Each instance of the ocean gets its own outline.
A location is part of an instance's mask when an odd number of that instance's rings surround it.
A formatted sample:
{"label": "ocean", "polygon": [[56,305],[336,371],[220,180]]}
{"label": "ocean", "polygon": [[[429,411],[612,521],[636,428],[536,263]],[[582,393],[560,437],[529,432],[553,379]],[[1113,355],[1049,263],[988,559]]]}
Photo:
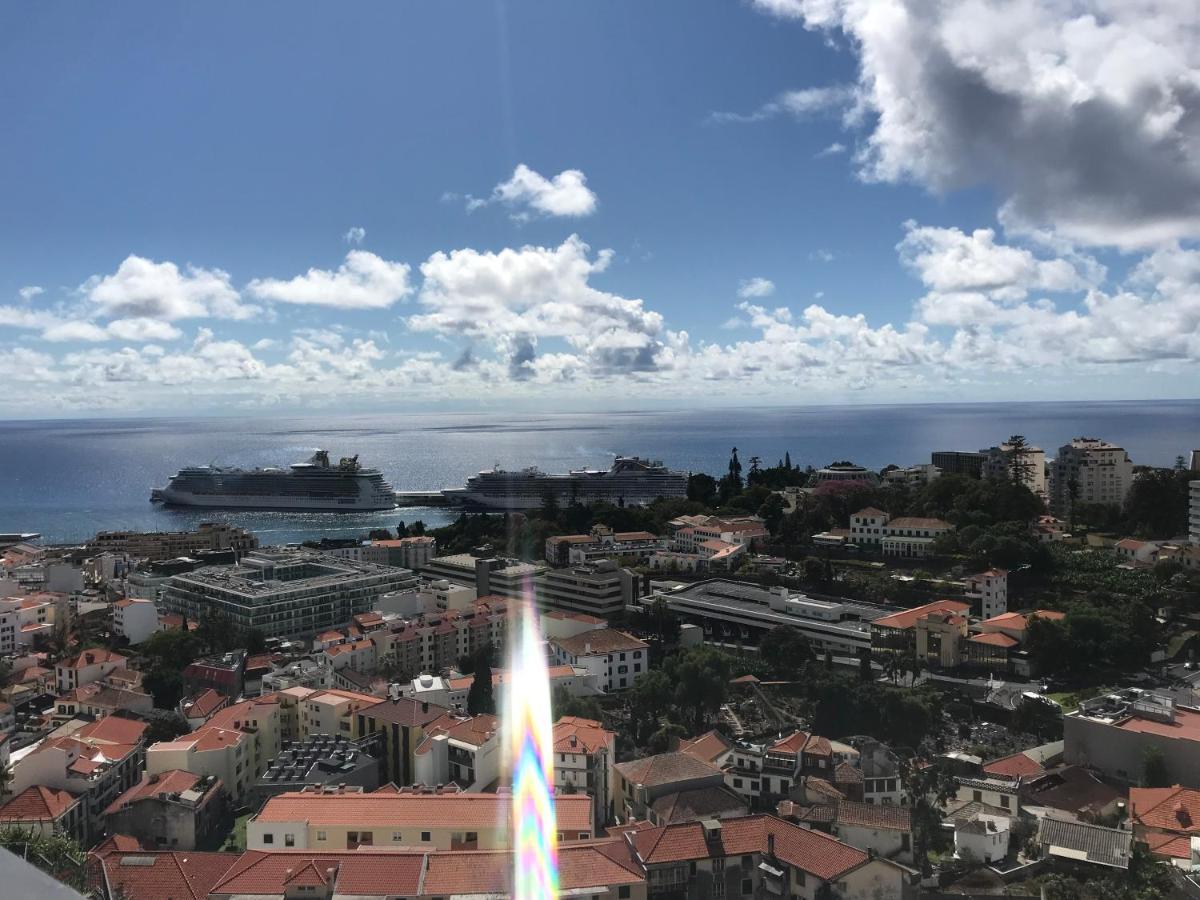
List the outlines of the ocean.
{"label": "ocean", "polygon": [[229,521],[255,531],[266,545],[323,537],[350,536],[419,519],[431,527],[446,523],[455,513],[441,508],[410,508],[382,513],[289,513],[170,509],[149,503],[149,492],[185,465],[212,463],[250,467],[286,464],[307,459],[316,447],[328,449],[333,457],[358,454],[363,465],[379,468],[397,490],[429,490],[461,485],[467,476],[498,463],[507,469],[535,465],[547,471],[608,464],[614,454],[651,456],[678,470],[723,473],[734,445],[745,465],[753,455],[772,465],[789,452],[794,464],[819,466],[845,458],[873,468],[929,462],[931,450],[987,448],[1018,432],[1053,456],[1054,450],[1074,436],[1098,436],[1125,446],[1136,464],[1166,465],[1200,445],[1200,401],[1007,403],[770,408],[544,414],[438,413],[302,417],[106,419],[0,422],[0,530],[41,532],[45,544],[84,541],[101,529],[185,530],[203,521]]}

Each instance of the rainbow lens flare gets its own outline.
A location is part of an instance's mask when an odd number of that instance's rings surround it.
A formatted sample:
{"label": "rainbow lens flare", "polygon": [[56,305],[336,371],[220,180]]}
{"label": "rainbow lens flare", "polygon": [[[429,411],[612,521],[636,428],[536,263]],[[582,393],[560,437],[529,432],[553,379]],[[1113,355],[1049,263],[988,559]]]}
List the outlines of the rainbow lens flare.
{"label": "rainbow lens flare", "polygon": [[509,681],[505,695],[504,727],[508,730],[507,749],[512,778],[511,823],[513,838],[512,900],[556,900],[558,892],[557,833],[553,795],[553,729],[548,675],[536,610],[529,588],[524,602],[515,605],[517,620],[509,630]]}

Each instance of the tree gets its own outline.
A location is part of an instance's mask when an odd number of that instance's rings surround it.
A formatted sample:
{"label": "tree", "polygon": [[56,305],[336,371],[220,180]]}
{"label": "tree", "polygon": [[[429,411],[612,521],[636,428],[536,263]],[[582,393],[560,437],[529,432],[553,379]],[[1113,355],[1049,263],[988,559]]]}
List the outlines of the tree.
{"label": "tree", "polygon": [[785,451],[785,455],[783,463],[785,469],[790,470],[792,469],[792,465],[789,451]]}
{"label": "tree", "polygon": [[674,698],[674,685],[671,679],[663,669],[651,669],[635,681],[633,687],[627,694],[631,718],[634,726],[635,743],[643,743],[659,722],[666,717]]}
{"label": "tree", "polygon": [[690,648],[667,658],[664,670],[675,686],[675,703],[682,709],[691,710],[695,731],[702,731],[709,719],[714,716],[725,701],[729,691],[730,665],[728,656],[711,647],[705,645]]}
{"label": "tree", "polygon": [[763,637],[760,644],[760,654],[763,661],[775,675],[782,677],[793,677],[801,666],[812,657],[812,652],[806,637],[797,630],[782,624],[770,630]]}
{"label": "tree", "polygon": [[1162,750],[1158,746],[1148,745],[1142,755],[1142,786],[1148,788],[1159,788],[1168,787],[1172,784]]}
{"label": "tree", "polygon": [[71,838],[63,834],[46,835],[22,828],[6,828],[0,832],[0,846],[23,859],[80,893],[89,894],[88,861],[86,852]]}
{"label": "tree", "polygon": [[785,511],[785,505],[783,500],[777,493],[771,493],[759,508],[757,514],[763,521],[770,534],[774,536],[778,533]]}
{"label": "tree", "polygon": [[866,649],[860,649],[859,654],[859,677],[861,682],[868,683],[874,681],[874,675],[870,651]]}
{"label": "tree", "polygon": [[603,711],[597,699],[593,697],[579,697],[571,694],[565,686],[558,686],[552,696],[552,715],[555,721],[565,716],[578,717],[603,722]]}
{"label": "tree", "polygon": [[163,741],[170,741],[189,732],[189,726],[182,716],[177,713],[168,715],[156,716],[149,723],[145,733],[145,740],[147,744]]}
{"label": "tree", "polygon": [[717,500],[718,482],[712,476],[704,473],[694,473],[689,476],[687,487],[687,500],[700,503],[709,507],[713,506]]}
{"label": "tree", "polygon": [[1017,484],[1028,484],[1034,473],[1034,464],[1029,460],[1031,449],[1024,436],[1019,434],[1011,435],[1006,443],[1006,461],[1009,480]]}
{"label": "tree", "polygon": [[492,645],[483,645],[476,655],[473,680],[467,696],[467,710],[470,715],[489,714],[495,714],[496,708],[491,668],[493,653]]}

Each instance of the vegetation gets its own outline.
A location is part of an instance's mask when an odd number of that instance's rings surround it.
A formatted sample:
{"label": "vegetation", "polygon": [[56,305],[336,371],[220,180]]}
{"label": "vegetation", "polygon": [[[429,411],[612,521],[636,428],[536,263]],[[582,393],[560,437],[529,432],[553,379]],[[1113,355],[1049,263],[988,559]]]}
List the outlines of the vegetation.
{"label": "vegetation", "polygon": [[495,650],[490,644],[484,644],[475,655],[473,670],[474,677],[467,698],[467,710],[470,715],[496,714],[496,704],[492,679],[492,663]]}
{"label": "vegetation", "polygon": [[80,893],[89,895],[87,855],[77,842],[62,833],[45,836],[28,829],[8,828],[0,830],[0,846],[25,860]]}
{"label": "vegetation", "polygon": [[572,695],[565,686],[559,686],[553,693],[551,700],[552,708],[552,716],[555,721],[564,716],[569,716],[582,718],[603,722],[603,710],[598,700],[594,697],[580,697]]}

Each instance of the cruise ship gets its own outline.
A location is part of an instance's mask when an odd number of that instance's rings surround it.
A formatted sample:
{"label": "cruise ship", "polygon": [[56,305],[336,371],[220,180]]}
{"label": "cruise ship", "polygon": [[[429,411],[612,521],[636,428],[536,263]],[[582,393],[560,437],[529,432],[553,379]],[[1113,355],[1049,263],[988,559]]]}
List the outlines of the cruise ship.
{"label": "cruise ship", "polygon": [[468,478],[465,487],[441,492],[444,499],[458,505],[485,509],[524,510],[540,508],[549,495],[560,505],[606,502],[626,506],[644,506],[660,497],[684,498],[687,492],[687,474],[667,469],[661,461],[630,457],[617,457],[608,470],[576,469],[564,474],[547,474],[534,467],[512,472],[496,467]]}
{"label": "cruise ship", "polygon": [[336,465],[331,464],[328,451],[318,449],[308,462],[296,463],[287,468],[267,468],[247,469],[206,466],[185,467],[172,477],[166,487],[153,489],[150,501],[179,506],[235,509],[356,512],[393,509],[396,505],[395,492],[379,471],[360,466],[357,456],[341,458]]}

